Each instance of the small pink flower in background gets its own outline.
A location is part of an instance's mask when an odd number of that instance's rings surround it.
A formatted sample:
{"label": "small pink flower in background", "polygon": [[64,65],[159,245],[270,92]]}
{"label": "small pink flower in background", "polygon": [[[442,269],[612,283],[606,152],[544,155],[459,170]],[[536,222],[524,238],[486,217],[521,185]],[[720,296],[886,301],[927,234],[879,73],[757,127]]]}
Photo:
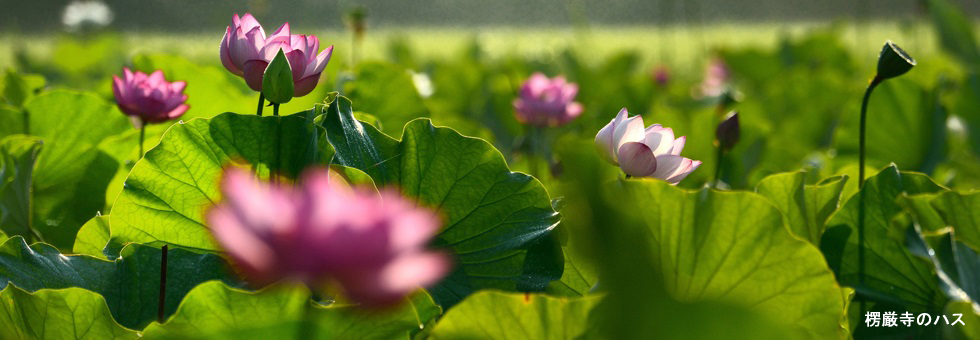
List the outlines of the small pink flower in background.
{"label": "small pink flower in background", "polygon": [[620,167],[627,175],[638,177],[651,177],[663,179],[672,184],[677,184],[700,166],[702,162],[679,156],[686,142],[686,137],[682,136],[675,140],[672,129],[664,127],[659,124],[654,124],[644,129],[644,124],[641,116],[628,117],[627,109],[623,108],[617,116],[598,132],[595,141],[600,157],[609,162]]}
{"label": "small pink flower in background", "polygon": [[221,42],[220,53],[222,64],[231,72],[244,78],[249,87],[256,91],[262,91],[262,77],[268,65],[281,48],[288,59],[292,71],[294,84],[294,97],[304,96],[314,89],[332,54],[333,45],[319,52],[319,39],[312,35],[291,35],[289,24],[285,23],[270,36],[266,37],[264,29],[249,13],[240,18],[236,13],[233,18],[233,25],[226,28],[226,32]]}
{"label": "small pink flower in background", "polygon": [[552,126],[563,125],[582,114],[583,109],[582,105],[574,100],[579,87],[573,83],[567,83],[564,77],[559,76],[550,79],[541,73],[535,73],[521,86],[520,97],[513,102],[517,120],[523,123],[538,126]]}
{"label": "small pink flower in background", "polygon": [[704,78],[699,86],[699,95],[702,97],[716,97],[722,95],[727,89],[731,74],[727,64],[720,58],[715,57],[711,59],[706,67]]}
{"label": "small pink flower in background", "polygon": [[652,78],[655,84],[661,87],[664,87],[670,84],[671,76],[670,70],[667,66],[663,65],[659,65],[653,70],[652,74]]}
{"label": "small pink flower in background", "polygon": [[426,250],[426,245],[439,231],[441,222],[434,212],[420,207],[395,192],[385,191],[381,193],[349,187],[339,176],[322,169],[307,171],[298,188],[258,181],[248,172],[231,168],[227,171],[221,185],[225,200],[207,213],[207,221],[215,238],[249,279],[256,284],[266,284],[282,279],[296,279],[314,287],[332,281],[340,285],[351,300],[369,306],[382,306],[396,303],[419,287],[434,284],[449,272],[452,263],[447,254]]}
{"label": "small pink flower in background", "polygon": [[123,113],[131,117],[137,126],[149,123],[160,123],[177,118],[184,114],[190,107],[185,103],[187,99],[187,95],[183,93],[187,83],[183,81],[166,82],[162,71],[158,70],[149,75],[139,71],[133,72],[125,67],[123,78],[113,75],[113,92],[118,106]]}

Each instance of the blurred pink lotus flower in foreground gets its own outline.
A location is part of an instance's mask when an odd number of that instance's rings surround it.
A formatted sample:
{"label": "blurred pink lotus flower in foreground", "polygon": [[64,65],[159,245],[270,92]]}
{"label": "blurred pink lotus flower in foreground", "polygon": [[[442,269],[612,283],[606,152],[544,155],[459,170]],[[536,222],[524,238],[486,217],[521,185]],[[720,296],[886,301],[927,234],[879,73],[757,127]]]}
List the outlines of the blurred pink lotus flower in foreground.
{"label": "blurred pink lotus flower in foreground", "polygon": [[441,229],[440,221],[434,212],[420,207],[395,192],[386,191],[379,194],[374,191],[351,188],[337,175],[323,169],[311,170],[305,174],[299,188],[259,181],[249,172],[230,168],[221,183],[224,201],[208,212],[207,221],[215,238],[249,279],[256,284],[266,284],[282,279],[296,279],[313,287],[332,282],[339,283],[350,299],[368,306],[383,306],[396,303],[419,287],[434,284],[448,273],[452,263],[447,254],[425,250],[426,244]]}
{"label": "blurred pink lotus flower in foreground", "polygon": [[721,59],[717,57],[713,57],[709,62],[705,70],[704,78],[698,89],[698,95],[701,97],[717,97],[723,94],[727,89],[730,78],[730,71],[726,63]]}
{"label": "blurred pink lotus flower in foreground", "polygon": [[520,97],[513,102],[517,120],[523,123],[538,126],[555,126],[565,124],[582,114],[583,108],[581,104],[573,101],[578,91],[578,86],[573,83],[567,83],[564,77],[559,76],[550,79],[541,73],[535,73],[521,86]]}
{"label": "blurred pink lotus flower in foreground", "polygon": [[672,184],[677,184],[700,166],[701,162],[679,156],[687,139],[683,136],[675,139],[672,129],[655,124],[644,129],[644,124],[641,116],[628,117],[628,111],[624,107],[613,120],[598,132],[595,141],[600,157],[609,162],[620,167],[627,175],[637,177],[653,177],[663,179]]}
{"label": "blurred pink lotus flower in foreground", "polygon": [[112,88],[118,106],[123,113],[131,117],[134,123],[138,127],[148,123],[159,123],[180,117],[188,110],[189,106],[185,104],[188,96],[182,92],[186,86],[186,82],[182,81],[166,82],[162,71],[158,70],[149,75],[138,71],[134,72],[125,67],[123,78],[114,75]]}
{"label": "blurred pink lotus flower in foreground", "polygon": [[319,39],[313,35],[290,34],[289,22],[285,23],[270,36],[266,37],[265,31],[255,18],[247,13],[240,18],[236,13],[233,17],[233,25],[227,27],[219,49],[222,63],[229,71],[244,78],[249,87],[256,91],[262,91],[262,78],[266,68],[281,48],[288,59],[292,71],[294,86],[294,97],[301,97],[311,92],[315,87],[332,54],[333,45],[319,52]]}

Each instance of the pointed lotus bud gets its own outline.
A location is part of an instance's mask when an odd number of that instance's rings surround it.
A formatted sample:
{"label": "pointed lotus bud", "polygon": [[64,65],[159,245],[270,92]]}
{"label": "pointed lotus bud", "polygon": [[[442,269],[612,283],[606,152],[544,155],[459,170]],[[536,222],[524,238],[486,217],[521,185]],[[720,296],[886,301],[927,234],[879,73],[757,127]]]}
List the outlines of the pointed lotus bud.
{"label": "pointed lotus bud", "polygon": [[877,67],[877,74],[876,78],[883,80],[900,76],[907,72],[916,65],[916,61],[897,45],[887,40],[880,54]]}
{"label": "pointed lotus bud", "polygon": [[280,49],[278,53],[265,70],[262,82],[262,92],[268,101],[278,104],[289,102],[294,93],[293,74],[284,52]]}
{"label": "pointed lotus bud", "polygon": [[716,130],[716,138],[719,144],[719,147],[724,150],[728,150],[732,149],[739,139],[740,133],[740,126],[737,111],[733,111],[725,117],[721,123],[718,126]]}

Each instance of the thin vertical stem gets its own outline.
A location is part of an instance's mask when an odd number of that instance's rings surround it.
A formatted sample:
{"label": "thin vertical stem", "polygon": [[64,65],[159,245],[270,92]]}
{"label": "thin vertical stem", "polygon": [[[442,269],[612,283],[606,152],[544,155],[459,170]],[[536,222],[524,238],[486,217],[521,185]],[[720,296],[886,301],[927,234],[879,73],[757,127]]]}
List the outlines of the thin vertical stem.
{"label": "thin vertical stem", "polygon": [[279,115],[279,103],[273,103],[273,114],[276,118],[277,129],[276,142],[276,163],[274,171],[270,176],[273,183],[279,183],[279,178],[281,170],[282,164],[282,152],[281,148],[282,144],[282,127],[281,118]]}
{"label": "thin vertical stem", "polygon": [[147,123],[143,122],[140,127],[139,142],[139,154],[138,158],[142,158],[144,155],[143,145],[145,136],[145,132],[146,124]]}
{"label": "thin vertical stem", "polygon": [[257,110],[257,114],[258,116],[262,116],[263,112],[264,102],[264,94],[260,92],[260,96],[259,98]]}
{"label": "thin vertical stem", "polygon": [[719,145],[717,148],[716,159],[716,167],[714,177],[713,185],[716,189],[721,180],[721,176],[723,164],[724,153],[724,149]]}
{"label": "thin vertical stem", "polygon": [[[866,128],[867,108],[870,96],[873,90],[881,80],[876,76],[871,82],[866,90],[863,98],[860,116],[859,137],[859,200],[858,223],[858,262],[859,282],[862,287],[865,283],[865,192],[863,188],[865,177],[866,139]],[[860,315],[863,315],[866,309],[865,302],[862,298],[860,301]]]}
{"label": "thin vertical stem", "polygon": [[164,244],[161,250],[161,263],[159,295],[158,306],[158,322],[163,324],[165,313],[166,287],[167,272],[168,246]]}
{"label": "thin vertical stem", "polygon": [[28,110],[25,109],[21,112],[23,112],[23,122],[24,134],[26,135],[30,135],[30,115]]}
{"label": "thin vertical stem", "polygon": [[867,108],[872,91],[878,84],[881,81],[876,76],[872,81],[867,88],[862,101],[860,117],[859,154],[859,188],[863,188],[863,186],[865,179],[866,131]]}

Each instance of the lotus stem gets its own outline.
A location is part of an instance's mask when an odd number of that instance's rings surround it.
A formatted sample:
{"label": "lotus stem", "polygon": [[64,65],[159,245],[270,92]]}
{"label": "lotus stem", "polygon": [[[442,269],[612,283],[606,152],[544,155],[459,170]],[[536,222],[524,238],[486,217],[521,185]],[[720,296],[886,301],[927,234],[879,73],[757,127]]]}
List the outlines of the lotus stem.
{"label": "lotus stem", "polygon": [[258,116],[262,116],[263,112],[264,100],[264,94],[261,92],[260,91],[260,96],[258,101],[257,114]]}
{"label": "lotus stem", "polygon": [[725,150],[720,144],[717,148],[716,159],[716,167],[714,177],[713,185],[716,189],[721,180],[721,175],[722,171],[724,154]]}
{"label": "lotus stem", "polygon": [[880,78],[875,77],[871,82],[867,88],[863,98],[860,116],[859,155],[859,188],[863,188],[863,186],[865,179],[866,134],[866,128],[867,108],[871,94],[876,86],[881,82]]}
{"label": "lotus stem", "polygon": [[279,173],[281,172],[282,156],[281,158],[282,149],[281,151],[282,137],[282,127],[281,118],[279,115],[279,103],[273,103],[273,116],[277,118],[276,152],[276,162],[275,171],[270,175],[272,179],[273,183],[279,183]]}
{"label": "lotus stem", "polygon": [[[876,86],[882,81],[877,75],[869,84],[863,98],[860,116],[859,149],[859,191],[858,230],[858,262],[859,284],[863,286],[865,283],[865,231],[865,192],[863,188],[865,177],[866,139],[866,128],[867,108],[871,94]],[[866,308],[863,298],[860,302],[860,313],[863,314]]]}
{"label": "lotus stem", "polygon": [[138,140],[139,146],[139,154],[138,159],[143,157],[144,155],[143,145],[145,136],[145,133],[146,123],[144,122],[143,121],[140,127],[139,142]]}

